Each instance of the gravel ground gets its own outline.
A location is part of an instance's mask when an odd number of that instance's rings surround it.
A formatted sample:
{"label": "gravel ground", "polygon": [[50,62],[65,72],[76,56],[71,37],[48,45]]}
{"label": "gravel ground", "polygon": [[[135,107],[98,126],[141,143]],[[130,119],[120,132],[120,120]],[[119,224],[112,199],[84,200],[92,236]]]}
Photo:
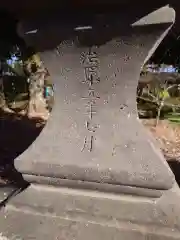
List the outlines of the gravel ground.
{"label": "gravel ground", "polygon": [[164,120],[159,122],[158,126],[154,125],[155,120],[142,120],[143,123],[152,134],[154,136],[168,163],[175,176],[176,180],[180,187],[180,125],[170,123],[170,122]]}
{"label": "gravel ground", "polygon": [[160,147],[164,155],[167,160],[174,159],[176,159],[178,162],[180,159],[180,125],[174,124],[166,120],[161,120],[157,126],[155,126],[155,120],[151,120],[147,119],[149,120],[142,120],[142,122],[147,129],[152,133]]}

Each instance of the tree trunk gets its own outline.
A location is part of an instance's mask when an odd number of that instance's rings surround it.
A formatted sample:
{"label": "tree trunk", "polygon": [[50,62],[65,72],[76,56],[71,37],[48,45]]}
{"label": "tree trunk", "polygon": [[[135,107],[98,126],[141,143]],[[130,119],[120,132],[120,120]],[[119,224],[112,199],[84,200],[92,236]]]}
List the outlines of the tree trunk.
{"label": "tree trunk", "polygon": [[27,66],[30,73],[29,82],[29,101],[28,116],[31,118],[42,118],[43,120],[47,120],[49,115],[49,113],[47,109],[46,99],[44,97],[44,82],[47,75],[47,71],[37,56],[34,56],[31,60]]}
{"label": "tree trunk", "polygon": [[3,79],[4,78],[0,77],[0,108],[3,109],[4,109],[6,104],[4,92]]}

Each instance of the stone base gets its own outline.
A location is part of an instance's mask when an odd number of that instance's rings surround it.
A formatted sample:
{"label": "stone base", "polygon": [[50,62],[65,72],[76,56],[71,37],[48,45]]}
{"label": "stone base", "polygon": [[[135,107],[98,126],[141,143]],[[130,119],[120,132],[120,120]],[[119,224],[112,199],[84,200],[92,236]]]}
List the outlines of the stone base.
{"label": "stone base", "polygon": [[[55,86],[55,104],[50,118],[46,126],[36,141],[30,146],[28,150],[15,160],[15,167],[31,185],[27,190],[13,198],[1,212],[0,223],[0,231],[5,236],[11,239],[68,240],[114,239],[131,240],[161,240],[180,239],[180,209],[179,205],[180,193],[172,173],[161,153],[155,146],[152,137],[147,134],[138,119],[136,101],[136,91],[141,68],[152,54],[171,28],[175,18],[174,10],[167,6],[133,23],[129,6],[117,15],[111,15],[107,18],[100,16],[94,16],[96,26],[92,21],[91,30],[82,30],[81,26],[88,27],[86,22],[80,26],[73,22],[66,25],[60,21],[41,23],[36,34],[29,36],[24,33],[25,42],[32,42],[41,53],[41,57],[51,76]],[[107,20],[102,25],[102,19]],[[66,19],[72,19],[70,15]]]}
{"label": "stone base", "polygon": [[171,190],[167,191],[160,199],[149,198],[107,193],[66,188],[59,188],[36,185],[32,185],[28,189],[11,200],[7,206],[1,211],[0,226],[0,232],[9,239],[27,239],[50,240],[48,239],[71,240],[75,239],[82,240],[86,239],[89,240],[93,239],[100,240],[120,239],[125,240],[167,240],[180,239],[180,221],[179,194],[176,190],[176,186]]}

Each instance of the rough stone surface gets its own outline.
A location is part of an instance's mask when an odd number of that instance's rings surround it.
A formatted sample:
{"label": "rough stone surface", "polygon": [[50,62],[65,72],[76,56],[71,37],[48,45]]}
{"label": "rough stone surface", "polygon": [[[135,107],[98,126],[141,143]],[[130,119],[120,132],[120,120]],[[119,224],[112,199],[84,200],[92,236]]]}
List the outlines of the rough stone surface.
{"label": "rough stone surface", "polygon": [[[16,168],[22,173],[26,180],[41,185],[31,185],[27,190],[10,200],[6,207],[1,210],[0,225],[0,231],[2,235],[10,239],[40,239],[80,240],[89,239],[162,240],[180,239],[180,210],[179,203],[180,193],[173,175],[161,154],[154,144],[153,136],[148,136],[137,118],[136,99],[136,89],[141,67],[171,28],[174,11],[169,8],[164,13],[171,16],[168,23],[142,26],[123,26],[125,20],[122,16],[130,16],[124,11],[121,17],[112,19],[103,26],[100,22],[91,29],[83,30],[69,24],[59,27],[58,22],[53,26],[43,24],[36,34],[25,38],[28,42],[34,43],[37,49],[45,49],[41,54],[42,58],[50,73],[55,85],[55,104],[52,115],[43,131],[30,148],[15,161]],[[50,36],[54,37],[51,42]]]}
{"label": "rough stone surface", "polygon": [[[148,233],[143,226],[141,232],[138,231],[137,227],[131,224],[125,223],[120,224],[119,229],[115,226],[109,226],[103,223],[97,224],[92,222],[88,222],[74,221],[75,220],[57,218],[57,217],[44,216],[37,214],[32,214],[28,212],[7,210],[4,213],[7,217],[4,222],[6,232],[4,236],[11,240],[16,239],[31,239],[46,240],[50,239],[55,240],[71,240],[76,239],[81,240],[88,239],[86,240],[97,239],[103,239],[107,240],[112,239],[116,240],[120,239],[129,240],[144,240],[148,239],[153,240],[179,240],[179,233],[167,234],[163,231],[156,234],[155,229]],[[12,228],[11,227],[18,220],[19,224]]]}
{"label": "rough stone surface", "polygon": [[178,205],[180,196],[177,192],[176,186],[165,194],[162,198],[158,200],[117,194],[109,194],[85,190],[82,191],[65,188],[61,188],[45,187],[32,185],[32,186],[9,202],[5,209],[1,210],[0,227],[2,234],[10,239],[41,239],[45,240],[52,239],[68,240],[79,239],[122,239],[137,240],[141,239],[164,240],[179,239],[180,235],[180,209]]}
{"label": "rough stone surface", "polygon": [[[174,182],[174,177],[163,157],[148,138],[138,119],[136,105],[136,91],[140,70],[150,50],[158,45],[169,29],[171,23],[163,24],[129,27],[122,28],[119,17],[115,16],[110,27],[100,25],[94,26],[89,30],[72,29],[69,25],[64,25],[59,34],[57,27],[51,28],[46,24],[35,35],[26,37],[35,43],[37,48],[44,43],[44,47],[50,46],[51,38],[44,42],[41,40],[46,36],[60,34],[61,41],[54,51],[48,50],[40,53],[55,85],[55,103],[52,114],[46,126],[41,134],[28,150],[15,161],[15,165],[20,172],[27,174],[79,181],[117,185],[161,190],[170,189]],[[170,23],[172,20],[172,14],[171,10]]]}

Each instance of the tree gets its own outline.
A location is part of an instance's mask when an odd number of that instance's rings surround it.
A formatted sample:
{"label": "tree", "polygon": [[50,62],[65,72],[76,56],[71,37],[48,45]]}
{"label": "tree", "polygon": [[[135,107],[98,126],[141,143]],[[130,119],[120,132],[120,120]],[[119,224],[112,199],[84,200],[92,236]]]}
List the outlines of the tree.
{"label": "tree", "polygon": [[[49,114],[47,107],[46,100],[44,96],[44,89],[45,81],[48,76],[48,71],[44,66],[40,59],[32,47],[27,47],[23,40],[18,35],[16,31],[17,22],[15,18],[10,14],[4,11],[0,11],[0,19],[2,23],[0,35],[0,65],[7,71],[4,71],[12,76],[16,76],[16,80],[19,75],[23,79],[25,78],[28,83],[29,89],[28,88],[29,102],[27,112],[29,117],[44,117],[46,120]],[[5,105],[4,83],[3,85],[4,78],[3,69],[0,74],[0,105]],[[12,64],[7,63],[8,58],[10,60],[13,58],[17,60]],[[12,77],[12,81],[14,81]]]}
{"label": "tree", "polygon": [[28,116],[31,117],[40,117],[46,120],[48,119],[49,113],[47,106],[46,100],[44,96],[44,91],[45,81],[48,76],[48,72],[46,68],[44,66],[42,62],[37,54],[33,54],[25,63],[26,68],[26,72],[28,72],[29,76],[28,80],[29,82],[29,101]]}

